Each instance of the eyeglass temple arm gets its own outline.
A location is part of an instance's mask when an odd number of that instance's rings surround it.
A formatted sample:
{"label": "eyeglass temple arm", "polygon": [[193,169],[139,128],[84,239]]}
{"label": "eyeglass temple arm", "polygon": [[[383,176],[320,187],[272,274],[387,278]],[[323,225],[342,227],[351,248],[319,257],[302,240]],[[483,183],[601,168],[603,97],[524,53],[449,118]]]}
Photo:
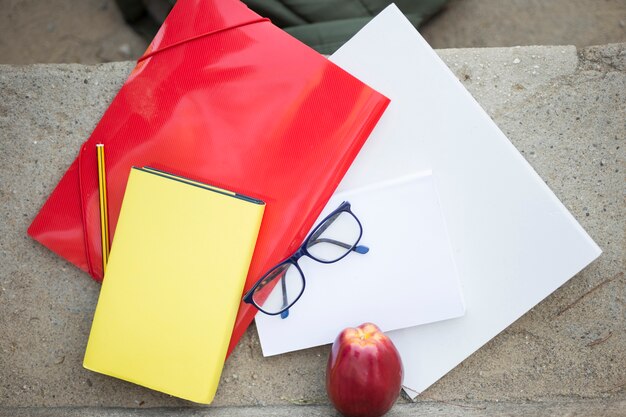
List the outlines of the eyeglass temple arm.
{"label": "eyeglass temple arm", "polygon": [[[286,286],[285,272],[283,272],[280,277],[282,294],[283,304],[281,308],[286,308],[288,305],[287,287]],[[287,318],[289,314],[289,311],[290,310],[286,309],[280,313],[281,318],[283,319]]]}
{"label": "eyeglass temple arm", "polygon": [[345,243],[337,240],[326,238],[319,238],[309,242],[309,247],[319,243],[328,243],[336,245],[341,247],[345,249],[350,249],[360,254],[364,254],[368,252],[369,248],[363,245],[359,245],[354,247],[351,245]]}

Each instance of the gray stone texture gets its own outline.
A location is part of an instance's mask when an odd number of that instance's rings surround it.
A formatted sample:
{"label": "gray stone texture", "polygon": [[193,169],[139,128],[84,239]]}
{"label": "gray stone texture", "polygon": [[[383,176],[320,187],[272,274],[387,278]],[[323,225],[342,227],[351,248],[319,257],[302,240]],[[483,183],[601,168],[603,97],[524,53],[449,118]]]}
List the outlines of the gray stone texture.
{"label": "gray stone texture", "polygon": [[[626,415],[626,280],[624,273],[625,222],[626,43],[577,50],[572,46],[439,50],[439,54],[603,250],[601,257],[418,397],[417,405],[401,399],[390,415],[578,415]],[[100,286],[86,275],[26,236],[28,225],[75,156],[134,65],[128,62],[90,66],[68,65],[0,66],[0,325],[0,415],[151,415],[163,409],[141,412],[115,408],[190,407],[188,402],[83,369],[82,358]],[[172,409],[167,415],[333,415],[324,390],[324,374],[329,345],[264,359],[252,325],[226,364],[213,407]]]}
{"label": "gray stone texture", "polygon": [[136,59],[146,50],[147,42],[126,25],[121,14],[113,0],[0,0],[0,64],[58,63],[70,62],[87,64]]}
{"label": "gray stone texture", "polygon": [[495,47],[525,45],[549,45],[570,44],[581,47],[619,42],[626,42],[626,1],[620,0],[450,0],[443,11],[419,30],[434,48],[448,48]]}
{"label": "gray stone texture", "polygon": [[[601,401],[597,400],[571,400],[567,401],[533,402],[460,402],[429,401],[412,404],[396,404],[385,417],[406,417],[410,416],[439,417],[546,417],[554,416],[585,417],[623,417],[626,406],[626,400]],[[330,405],[316,405],[284,406],[276,406],[252,407],[248,406],[238,407],[153,408],[142,409],[81,407],[75,408],[66,407],[52,408],[0,408],[0,417],[150,417],[157,417],[165,415],[172,417],[276,417],[280,416],[299,417],[323,417],[328,416],[341,417]]]}

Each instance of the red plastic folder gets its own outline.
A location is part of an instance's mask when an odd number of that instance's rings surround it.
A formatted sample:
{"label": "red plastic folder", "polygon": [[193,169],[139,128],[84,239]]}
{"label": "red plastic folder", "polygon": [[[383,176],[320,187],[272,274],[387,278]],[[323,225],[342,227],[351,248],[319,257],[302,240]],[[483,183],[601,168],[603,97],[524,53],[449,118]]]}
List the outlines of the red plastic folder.
{"label": "red plastic folder", "polygon": [[[246,290],[268,269],[289,255],[301,243],[388,104],[389,100],[253,12],[237,0],[179,0],[144,55],[138,63],[70,167],[35,218],[28,231],[32,237],[90,274],[96,280],[102,280],[101,251],[96,143],[105,143],[110,234],[112,239],[131,166],[150,166],[266,201],[267,206],[246,283]],[[253,306],[241,304],[230,344],[230,352],[257,312]]]}

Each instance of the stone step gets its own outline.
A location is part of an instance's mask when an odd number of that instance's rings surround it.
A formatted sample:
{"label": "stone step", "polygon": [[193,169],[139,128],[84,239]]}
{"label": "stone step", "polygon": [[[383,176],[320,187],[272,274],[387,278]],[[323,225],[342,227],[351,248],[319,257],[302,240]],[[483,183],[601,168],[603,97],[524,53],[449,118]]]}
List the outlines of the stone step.
{"label": "stone step", "polygon": [[[414,404],[397,404],[384,416],[389,417],[421,416],[426,417],[539,417],[575,416],[598,417],[623,417],[626,413],[626,400],[590,400],[579,399],[568,401],[558,401],[541,403],[523,402],[470,402],[466,403],[422,402]],[[290,406],[238,407],[165,408],[155,408],[139,409],[82,407],[30,408],[0,408],[0,417],[142,417],[277,417],[281,416],[296,417],[312,417],[341,416],[330,406],[305,405],[301,406]]]}
{"label": "stone step", "polygon": [[[626,124],[626,45],[616,44],[578,50],[571,46],[543,46],[504,48],[439,50],[443,59],[604,251],[600,258],[421,395],[422,402],[437,399],[443,402],[410,404],[402,399],[391,414],[459,415],[538,414],[549,408],[555,416],[561,406],[575,414],[576,407],[589,407],[589,415],[598,415],[603,406],[623,409],[626,392],[626,282],[624,276],[624,232],[626,225],[623,202]],[[324,389],[324,373],[329,346],[264,359],[252,325],[225,366],[214,407],[186,409],[191,403],[83,369],[82,358],[100,285],[26,236],[26,228],[73,159],[134,65],[129,62],[90,66],[76,65],[0,66],[0,323],[0,407],[3,415],[124,415],[165,413],[162,408],[135,411],[116,407],[173,407],[172,414],[232,415],[240,411],[246,415],[332,415]]]}

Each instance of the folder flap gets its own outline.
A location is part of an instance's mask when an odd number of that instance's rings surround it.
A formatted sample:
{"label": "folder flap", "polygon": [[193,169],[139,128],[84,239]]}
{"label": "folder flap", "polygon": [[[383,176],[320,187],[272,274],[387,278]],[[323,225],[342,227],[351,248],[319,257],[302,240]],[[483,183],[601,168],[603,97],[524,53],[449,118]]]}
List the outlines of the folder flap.
{"label": "folder flap", "polygon": [[217,32],[252,23],[269,20],[259,16],[251,10],[242,2],[224,1],[178,1],[169,14],[153,40],[139,61],[143,60],[162,50]]}

